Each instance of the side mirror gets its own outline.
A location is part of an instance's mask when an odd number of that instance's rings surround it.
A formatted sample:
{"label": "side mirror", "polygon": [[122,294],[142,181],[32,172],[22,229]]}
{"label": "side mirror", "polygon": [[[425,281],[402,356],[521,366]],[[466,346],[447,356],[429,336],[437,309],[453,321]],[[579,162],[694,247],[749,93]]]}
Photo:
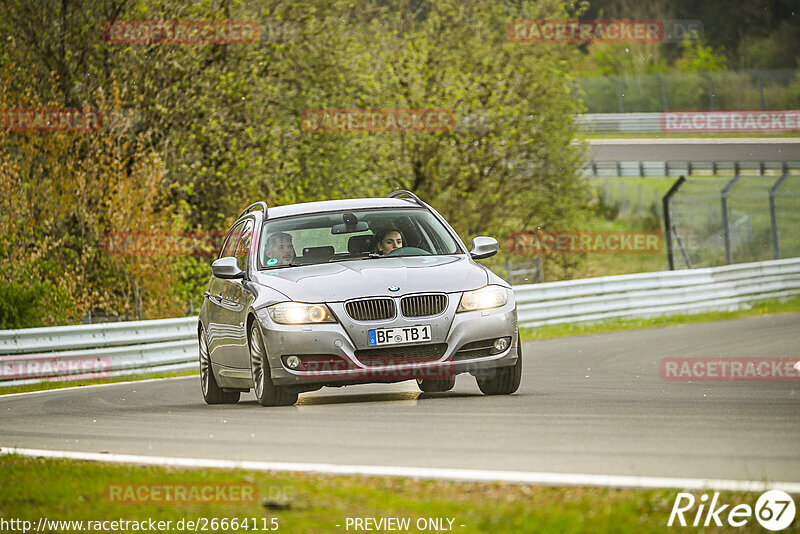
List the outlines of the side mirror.
{"label": "side mirror", "polygon": [[472,249],[470,253],[471,257],[476,260],[483,259],[493,256],[498,252],[499,246],[497,240],[494,238],[486,236],[478,236],[473,239],[472,244]]}
{"label": "side mirror", "polygon": [[237,259],[234,257],[223,257],[216,260],[212,263],[212,275],[221,279],[243,279],[245,273],[239,268]]}

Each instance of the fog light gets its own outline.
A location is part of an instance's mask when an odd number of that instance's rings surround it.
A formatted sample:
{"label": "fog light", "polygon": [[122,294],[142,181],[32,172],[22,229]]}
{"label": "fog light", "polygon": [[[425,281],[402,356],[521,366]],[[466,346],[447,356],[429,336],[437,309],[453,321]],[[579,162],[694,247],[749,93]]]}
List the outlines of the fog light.
{"label": "fog light", "polygon": [[293,356],[288,356],[285,360],[287,366],[292,369],[296,369],[300,366],[301,362],[300,358],[295,355],[291,355]]}
{"label": "fog light", "polygon": [[504,351],[508,348],[509,344],[509,339],[505,337],[501,338],[495,340],[493,346],[496,352],[499,353]]}

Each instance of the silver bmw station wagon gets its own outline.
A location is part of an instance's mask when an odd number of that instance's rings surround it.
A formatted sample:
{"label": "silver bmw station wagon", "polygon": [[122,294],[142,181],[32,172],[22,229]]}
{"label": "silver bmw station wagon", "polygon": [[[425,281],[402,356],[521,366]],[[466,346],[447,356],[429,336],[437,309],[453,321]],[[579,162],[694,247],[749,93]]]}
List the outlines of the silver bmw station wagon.
{"label": "silver bmw station wagon", "polygon": [[199,318],[198,332],[202,393],[207,404],[237,403],[241,393],[252,390],[262,406],[293,405],[300,393],[330,386],[415,380],[422,392],[446,392],[454,387],[456,374],[471,372],[484,395],[509,395],[518,389],[523,368],[514,295],[508,283],[475,261],[495,255],[499,245],[493,237],[475,237],[471,252],[442,216],[411,192],[398,190],[385,198],[339,200],[270,207],[259,201],[244,210],[226,236],[218,258],[212,263],[212,273]]}

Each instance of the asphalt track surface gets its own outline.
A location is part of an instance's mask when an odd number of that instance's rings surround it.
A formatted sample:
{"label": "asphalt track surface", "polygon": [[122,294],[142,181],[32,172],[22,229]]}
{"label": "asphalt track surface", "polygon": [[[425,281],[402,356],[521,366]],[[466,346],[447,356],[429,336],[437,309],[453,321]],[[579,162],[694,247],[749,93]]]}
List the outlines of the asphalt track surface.
{"label": "asphalt track surface", "polygon": [[0,446],[58,450],[233,460],[505,470],[514,471],[800,482],[800,380],[744,382],[674,382],[661,379],[658,364],[663,357],[800,357],[800,313],[790,313],[717,322],[528,342],[524,344],[525,371],[519,393],[504,397],[483,397],[470,375],[459,375],[454,391],[442,394],[420,394],[415,383],[328,388],[302,395],[294,407],[261,408],[249,393],[235,406],[207,406],[202,402],[198,377],[56,391],[0,398]]}
{"label": "asphalt track surface", "polygon": [[800,137],[796,138],[761,138],[757,139],[739,138],[706,138],[684,139],[676,138],[654,139],[594,139],[588,141],[588,159],[599,162],[608,161],[668,161],[677,162],[690,161],[694,162],[727,161],[765,161],[769,162],[800,161]]}

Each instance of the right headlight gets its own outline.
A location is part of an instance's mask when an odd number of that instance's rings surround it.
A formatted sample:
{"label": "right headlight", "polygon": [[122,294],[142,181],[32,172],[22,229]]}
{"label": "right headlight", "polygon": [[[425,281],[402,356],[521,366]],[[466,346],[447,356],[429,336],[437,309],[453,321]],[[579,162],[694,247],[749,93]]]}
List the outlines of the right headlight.
{"label": "right headlight", "polygon": [[480,289],[463,293],[457,312],[480,310],[500,307],[504,305],[508,302],[508,293],[505,287],[498,285],[488,285]]}
{"label": "right headlight", "polygon": [[267,307],[269,314],[273,321],[280,324],[306,324],[333,323],[337,322],[327,306],[324,304],[310,304],[295,302],[284,302]]}

